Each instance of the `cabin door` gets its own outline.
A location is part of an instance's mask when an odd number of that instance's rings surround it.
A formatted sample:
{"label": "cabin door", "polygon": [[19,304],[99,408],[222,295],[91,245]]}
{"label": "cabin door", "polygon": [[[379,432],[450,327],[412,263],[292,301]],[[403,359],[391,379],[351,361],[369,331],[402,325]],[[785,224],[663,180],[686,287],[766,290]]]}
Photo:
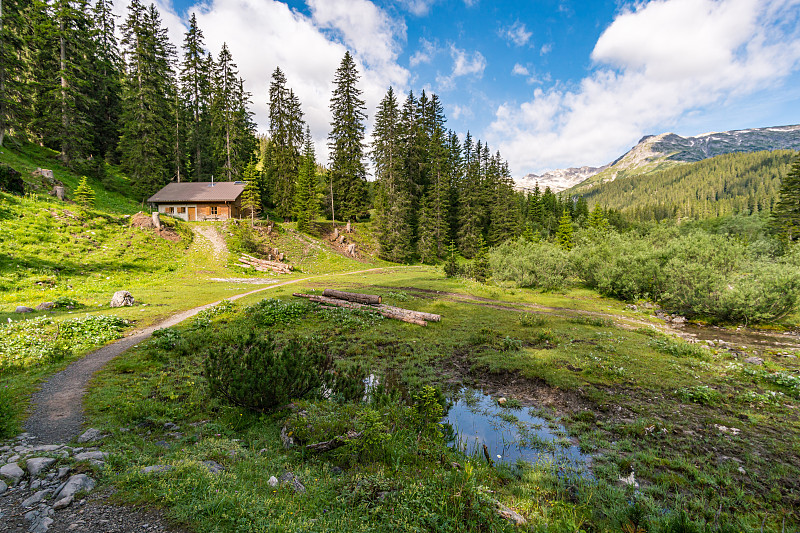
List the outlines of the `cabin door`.
{"label": "cabin door", "polygon": [[188,208],[188,221],[195,221],[196,219],[196,207],[192,206],[191,206],[189,207]]}

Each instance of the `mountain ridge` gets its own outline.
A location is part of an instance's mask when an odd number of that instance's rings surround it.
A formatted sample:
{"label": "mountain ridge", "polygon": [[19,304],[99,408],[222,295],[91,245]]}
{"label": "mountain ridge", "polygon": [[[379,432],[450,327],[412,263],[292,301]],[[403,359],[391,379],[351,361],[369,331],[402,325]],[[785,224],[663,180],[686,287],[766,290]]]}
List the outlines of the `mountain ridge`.
{"label": "mountain ridge", "polygon": [[684,137],[671,132],[643,136],[633,148],[609,164],[599,167],[584,166],[549,171],[540,175],[530,174],[516,180],[518,189],[532,189],[537,183],[541,189],[548,187],[554,192],[573,189],[577,192],[587,190],[597,184],[636,174],[645,174],[734,152],[749,152],[784,149],[800,150],[800,125],[788,125],[704,133],[694,136]]}

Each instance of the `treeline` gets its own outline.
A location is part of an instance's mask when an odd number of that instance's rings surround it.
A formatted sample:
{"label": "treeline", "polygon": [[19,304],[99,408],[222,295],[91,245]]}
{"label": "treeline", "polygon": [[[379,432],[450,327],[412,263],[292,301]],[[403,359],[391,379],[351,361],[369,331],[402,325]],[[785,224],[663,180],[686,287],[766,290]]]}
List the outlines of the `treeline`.
{"label": "treeline", "polygon": [[102,180],[106,162],[118,164],[130,176],[136,196],[143,199],[171,180],[208,180],[212,176],[224,179],[238,178],[258,148],[249,98],[227,45],[214,57],[206,49],[194,14],[180,51],[170,42],[156,7],[133,0],[119,29],[122,39],[117,40],[117,23],[110,0],[96,0],[93,5],[85,0],[6,0],[3,5],[0,36],[0,146],[7,133],[57,150],[62,160],[78,171]]}
{"label": "treeline", "polygon": [[633,220],[644,221],[687,218],[698,219],[740,214],[746,215],[772,211],[778,200],[781,187],[781,180],[788,172],[796,152],[789,150],[778,150],[747,153],[731,153],[649,174],[637,175],[600,184],[585,192],[579,193],[590,203],[598,203],[607,208],[619,211]]}

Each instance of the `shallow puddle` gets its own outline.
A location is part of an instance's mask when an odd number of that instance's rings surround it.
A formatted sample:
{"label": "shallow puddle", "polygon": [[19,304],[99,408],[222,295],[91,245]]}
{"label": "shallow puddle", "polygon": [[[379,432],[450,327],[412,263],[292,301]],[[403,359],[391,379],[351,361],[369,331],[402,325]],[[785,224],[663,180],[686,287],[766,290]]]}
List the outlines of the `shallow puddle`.
{"label": "shallow puddle", "polygon": [[543,463],[574,471],[590,476],[591,456],[582,454],[577,446],[571,442],[565,429],[562,425],[531,414],[528,408],[514,408],[500,407],[494,398],[476,389],[462,388],[451,399],[452,404],[442,422],[452,428],[451,437],[452,445],[459,448],[467,455],[483,457],[485,444],[492,460],[497,463],[515,464],[519,459],[532,464]]}

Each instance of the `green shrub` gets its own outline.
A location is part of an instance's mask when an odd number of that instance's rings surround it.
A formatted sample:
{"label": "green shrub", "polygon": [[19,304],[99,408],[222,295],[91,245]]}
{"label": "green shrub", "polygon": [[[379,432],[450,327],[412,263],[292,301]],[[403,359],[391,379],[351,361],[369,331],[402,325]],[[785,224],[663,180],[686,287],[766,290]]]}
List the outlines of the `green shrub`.
{"label": "green shrub", "polygon": [[252,331],[238,342],[232,339],[221,338],[217,344],[209,347],[204,362],[204,372],[212,395],[223,398],[233,404],[258,412],[265,412],[285,404],[291,400],[317,396],[321,394],[324,374],[330,366],[330,359],[324,352],[320,343],[312,339],[292,339],[282,346],[278,346],[271,336],[262,337]]}
{"label": "green shrub", "polygon": [[658,351],[676,357],[686,357],[700,359],[708,359],[708,351],[695,344],[691,344],[681,341],[677,341],[663,337],[655,337],[648,341],[648,345]]}
{"label": "green shrub", "polygon": [[151,340],[147,343],[148,347],[152,347],[161,350],[170,350],[176,347],[178,343],[182,340],[181,332],[173,328],[163,328],[153,331]]}
{"label": "green shrub", "polygon": [[260,244],[259,234],[249,222],[245,220],[238,220],[230,219],[226,224],[224,229],[228,233],[227,244],[232,253],[241,253],[254,254],[258,252]]}
{"label": "green shrub", "polygon": [[560,290],[566,287],[571,271],[567,253],[562,247],[548,242],[530,242],[524,239],[519,239],[515,241],[508,241],[493,249],[489,256],[489,261],[494,280],[512,282],[521,287],[539,288],[548,291]]}
{"label": "green shrub", "polygon": [[713,405],[719,403],[721,400],[721,394],[716,390],[706,385],[690,387],[681,388],[675,391],[678,397],[684,401],[688,401],[704,405]]}
{"label": "green shrub", "polygon": [[53,302],[56,308],[67,309],[74,309],[80,307],[80,303],[76,299],[64,296],[56,298]]}
{"label": "green shrub", "polygon": [[20,195],[24,194],[24,183],[19,172],[7,165],[1,163],[0,168],[0,190],[13,194]]}

